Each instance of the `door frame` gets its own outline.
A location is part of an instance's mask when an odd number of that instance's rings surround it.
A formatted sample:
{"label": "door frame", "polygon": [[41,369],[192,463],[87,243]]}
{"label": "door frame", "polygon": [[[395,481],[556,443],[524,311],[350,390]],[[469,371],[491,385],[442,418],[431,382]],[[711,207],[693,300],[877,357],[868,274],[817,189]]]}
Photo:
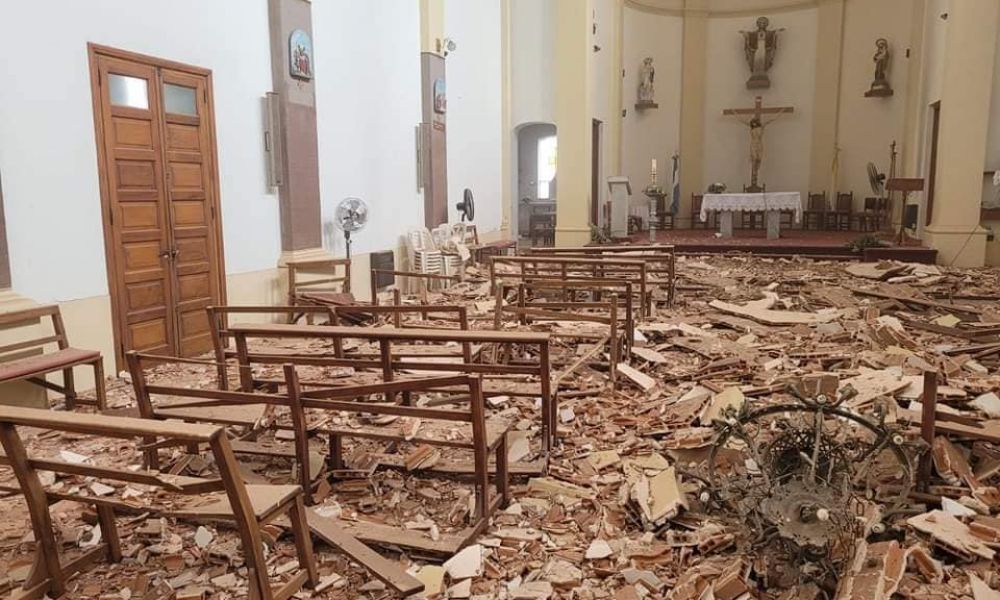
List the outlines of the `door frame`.
{"label": "door frame", "polygon": [[219,170],[215,121],[213,77],[211,70],[129,51],[88,42],[87,47],[91,86],[91,95],[94,120],[102,222],[109,295],[111,303],[116,372],[124,369],[123,313],[120,304],[122,300],[117,278],[118,270],[113,234],[109,227],[112,213],[111,195],[107,173],[109,163],[104,142],[105,136],[98,64],[100,57],[114,58],[143,64],[152,67],[184,72],[205,78],[207,95],[209,146],[206,152],[211,178],[208,203],[214,214],[216,247],[211,249],[214,260],[218,261],[218,287],[222,303],[227,297]]}

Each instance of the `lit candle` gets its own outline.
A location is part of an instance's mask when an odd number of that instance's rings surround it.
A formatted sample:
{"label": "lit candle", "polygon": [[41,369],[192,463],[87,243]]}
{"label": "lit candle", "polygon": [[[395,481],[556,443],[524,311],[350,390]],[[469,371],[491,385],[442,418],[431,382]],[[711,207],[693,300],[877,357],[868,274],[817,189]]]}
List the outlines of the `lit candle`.
{"label": "lit candle", "polygon": [[651,180],[655,183],[657,179],[657,162],[654,157],[651,161]]}

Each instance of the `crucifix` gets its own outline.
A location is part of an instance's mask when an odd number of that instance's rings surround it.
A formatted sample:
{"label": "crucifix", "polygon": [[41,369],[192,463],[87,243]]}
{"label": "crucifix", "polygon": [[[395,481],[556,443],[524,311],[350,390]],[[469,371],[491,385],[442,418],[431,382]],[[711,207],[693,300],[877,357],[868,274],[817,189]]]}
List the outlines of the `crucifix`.
{"label": "crucifix", "polygon": [[[746,190],[756,192],[762,191],[762,187],[758,185],[758,177],[763,155],[763,139],[764,129],[772,122],[778,119],[781,115],[794,112],[794,108],[789,106],[783,107],[773,107],[763,108],[762,103],[762,96],[756,96],[754,108],[746,109],[723,109],[723,115],[732,116],[750,128],[751,185]],[[764,115],[774,115],[766,119]]]}

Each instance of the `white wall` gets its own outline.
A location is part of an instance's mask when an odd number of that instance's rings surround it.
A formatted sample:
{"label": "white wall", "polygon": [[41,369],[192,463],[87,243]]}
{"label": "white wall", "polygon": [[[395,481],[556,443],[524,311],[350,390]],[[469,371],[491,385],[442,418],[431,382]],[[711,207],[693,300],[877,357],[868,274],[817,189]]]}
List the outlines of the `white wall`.
{"label": "white wall", "polygon": [[447,157],[449,208],[450,222],[460,220],[455,205],[460,202],[465,188],[471,188],[475,195],[475,224],[481,233],[500,229],[502,215],[501,195],[502,175],[502,97],[500,0],[445,0],[445,35],[455,40],[458,49],[446,58],[448,97],[447,132]]}
{"label": "white wall", "polygon": [[[669,189],[672,184],[672,163],[670,159],[679,149],[683,18],[678,16],[651,13],[626,7],[624,16],[623,67],[625,71],[623,86],[623,106],[627,112],[622,124],[623,130],[622,149],[624,174],[630,178],[633,187],[632,206],[648,206],[648,200],[642,193],[650,179],[650,160],[656,158],[658,165],[658,179],[662,187]],[[636,110],[639,70],[646,56],[652,57],[655,70],[654,86],[657,109]]]}
{"label": "white wall", "polygon": [[[419,11],[418,2],[400,0],[372,2],[352,0],[322,0],[312,4],[316,78],[317,119],[320,183],[324,222],[332,218],[332,210],[343,197],[358,196],[365,200],[370,208],[369,226],[354,237],[353,252],[360,253],[397,248],[400,238],[407,230],[423,224],[423,198],[416,188],[415,127],[421,122]],[[342,250],[342,240],[338,238],[337,252]]]}
{"label": "white wall", "polygon": [[266,191],[261,126],[261,97],[271,86],[266,0],[176,0],[166,3],[108,0],[97,2],[54,0],[46,2],[6,2],[0,5],[0,70],[5,76],[0,91],[0,169],[3,173],[5,210],[14,290],[42,302],[69,300],[108,294],[87,45],[91,42],[155,56],[213,70],[223,226],[227,274],[263,269],[275,266],[280,250],[277,198]]}
{"label": "white wall", "polygon": [[772,28],[786,28],[779,35],[777,55],[770,71],[771,87],[765,90],[748,90],[744,85],[750,73],[745,58],[740,30],[754,30],[757,15],[712,18],[708,20],[704,165],[702,188],[713,182],[725,182],[730,191],[740,191],[750,183],[749,139],[748,126],[721,114],[724,108],[751,108],[757,95],[763,96],[764,106],[794,106],[795,114],[783,116],[766,128],[764,157],[759,180],[771,191],[799,191],[806,194],[809,182],[816,55],[817,9],[810,8],[769,13]]}
{"label": "white wall", "polygon": [[554,123],[554,84],[555,76],[553,69],[555,26],[555,8],[553,0],[510,0],[511,38],[511,126],[516,127],[521,124],[535,122]]}

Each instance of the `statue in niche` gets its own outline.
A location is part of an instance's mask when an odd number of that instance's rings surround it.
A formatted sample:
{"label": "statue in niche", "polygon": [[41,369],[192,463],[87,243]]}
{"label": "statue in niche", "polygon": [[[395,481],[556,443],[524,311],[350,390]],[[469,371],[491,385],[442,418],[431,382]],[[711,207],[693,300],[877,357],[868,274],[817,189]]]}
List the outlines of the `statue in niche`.
{"label": "statue in niche", "polygon": [[768,29],[770,22],[767,17],[759,17],[756,22],[757,29],[753,31],[739,31],[744,38],[744,47],[746,59],[752,74],[746,83],[747,89],[765,89],[770,87],[770,81],[767,73],[773,63],[777,45],[777,34],[785,29]]}
{"label": "statue in niche", "polygon": [[655,70],[652,57],[645,57],[639,71],[639,75],[638,98],[636,106],[637,109],[650,108],[657,108],[658,104],[655,101],[655,92],[654,88]]}
{"label": "statue in niche", "polygon": [[874,79],[869,89],[865,94],[866,97],[887,97],[893,95],[893,91],[889,83],[887,78],[891,54],[889,48],[888,41],[884,38],[879,38],[876,42],[876,49],[873,59],[875,66],[875,70]]}

